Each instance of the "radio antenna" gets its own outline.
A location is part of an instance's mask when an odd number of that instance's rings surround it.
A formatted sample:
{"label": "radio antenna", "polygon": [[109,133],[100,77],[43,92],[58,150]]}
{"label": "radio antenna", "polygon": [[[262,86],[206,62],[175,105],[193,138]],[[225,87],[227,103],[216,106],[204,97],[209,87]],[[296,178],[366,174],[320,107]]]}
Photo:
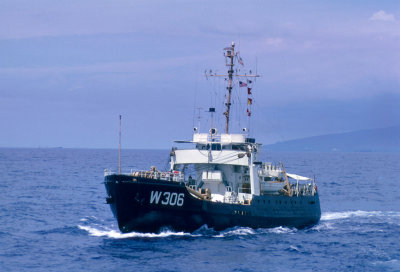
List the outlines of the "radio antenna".
{"label": "radio antenna", "polygon": [[119,174],[121,174],[121,134],[122,120],[121,122],[122,117],[123,116],[119,115]]}

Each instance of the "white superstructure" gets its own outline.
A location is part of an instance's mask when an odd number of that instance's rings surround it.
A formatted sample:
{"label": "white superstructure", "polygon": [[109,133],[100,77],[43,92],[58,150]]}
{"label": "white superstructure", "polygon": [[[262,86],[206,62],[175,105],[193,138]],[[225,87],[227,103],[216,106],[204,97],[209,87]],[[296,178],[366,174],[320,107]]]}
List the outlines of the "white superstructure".
{"label": "white superstructure", "polygon": [[260,195],[260,179],[257,173],[259,165],[253,163],[257,161],[258,152],[261,150],[261,144],[254,143],[254,139],[248,138],[243,134],[223,134],[217,135],[198,133],[193,134],[193,141],[178,141],[176,142],[192,144],[193,148],[179,149],[174,148],[171,154],[171,170],[177,170],[187,175],[191,186],[197,190],[202,188],[211,190],[212,200],[221,201],[228,197],[228,202],[237,201],[240,193],[242,200],[250,200],[252,195]]}

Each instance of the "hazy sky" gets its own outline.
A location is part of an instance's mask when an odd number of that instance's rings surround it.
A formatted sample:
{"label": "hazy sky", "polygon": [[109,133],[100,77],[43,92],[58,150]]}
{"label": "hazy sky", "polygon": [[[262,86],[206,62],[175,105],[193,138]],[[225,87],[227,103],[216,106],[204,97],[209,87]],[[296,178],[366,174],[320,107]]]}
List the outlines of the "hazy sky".
{"label": "hazy sky", "polygon": [[[246,68],[256,70],[261,75],[253,89],[254,100],[251,133],[261,142],[268,143],[308,136],[396,125],[400,124],[400,1],[165,1],[91,0],[85,1],[23,0],[1,0],[0,8],[0,147],[116,147],[118,143],[118,115],[123,114],[123,146],[131,148],[169,148],[173,139],[190,139],[192,133],[194,108],[201,107],[202,120],[206,123],[208,117],[204,111],[210,106],[217,107],[216,122],[223,127],[222,102],[214,102],[223,97],[224,81],[205,80],[204,69],[225,72],[223,49],[235,40]],[[236,104],[236,112],[245,110],[245,105]],[[235,95],[240,96],[241,88],[235,88]],[[248,126],[242,119],[240,126]]]}

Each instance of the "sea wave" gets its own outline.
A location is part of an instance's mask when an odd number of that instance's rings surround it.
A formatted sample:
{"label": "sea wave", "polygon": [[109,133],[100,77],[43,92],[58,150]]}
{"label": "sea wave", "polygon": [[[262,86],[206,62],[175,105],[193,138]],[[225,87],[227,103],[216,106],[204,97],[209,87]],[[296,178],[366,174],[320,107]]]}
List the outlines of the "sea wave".
{"label": "sea wave", "polygon": [[254,230],[254,229],[242,227],[236,227],[236,228],[223,231],[222,231],[216,235],[213,235],[213,237],[217,238],[221,238],[233,236],[242,236],[253,235],[257,233]]}
{"label": "sea wave", "polygon": [[[293,233],[297,231],[298,230],[294,228],[290,228],[279,226],[280,227],[270,228],[263,228],[255,229],[247,227],[236,227],[229,229],[217,232],[215,230],[213,235],[208,235],[209,232],[205,231],[206,232],[199,232],[201,233],[205,235],[203,236],[210,236],[216,238],[236,237],[245,236],[257,235],[264,234],[284,234]],[[213,229],[208,229],[211,230]]]}
{"label": "sea wave", "polygon": [[333,224],[332,222],[321,222],[311,228],[309,229],[312,230],[319,231],[330,230],[334,229]]}
{"label": "sea wave", "polygon": [[388,217],[400,219],[400,212],[388,211],[364,211],[359,210],[355,211],[334,212],[327,212],[323,213],[321,217],[321,221],[327,221],[344,219],[354,217]]}
{"label": "sea wave", "polygon": [[289,251],[301,253],[303,252],[298,246],[290,245],[288,249],[287,250]]}
{"label": "sea wave", "polygon": [[271,233],[278,234],[282,234],[293,233],[297,231],[297,229],[293,228],[291,228],[279,226],[279,227],[272,228],[268,229],[264,229],[266,232]]}

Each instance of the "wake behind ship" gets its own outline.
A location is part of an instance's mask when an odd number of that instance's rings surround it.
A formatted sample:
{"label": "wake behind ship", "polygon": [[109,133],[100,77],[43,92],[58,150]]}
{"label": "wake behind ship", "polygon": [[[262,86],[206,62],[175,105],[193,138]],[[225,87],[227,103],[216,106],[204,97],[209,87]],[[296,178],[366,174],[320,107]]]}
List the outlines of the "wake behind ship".
{"label": "wake behind ship", "polygon": [[[236,134],[229,133],[232,90],[234,86],[233,78],[243,78],[247,81],[239,81],[239,87],[246,87],[259,75],[247,74],[241,75],[234,71],[235,62],[242,63],[240,56],[235,51],[235,43],[225,49],[226,64],[229,68],[227,75],[207,74],[211,77],[225,77],[228,83],[225,115],[225,133],[219,133],[217,128],[211,126],[207,133],[201,133],[196,130],[191,140],[174,142],[189,147],[179,148],[173,147],[170,154],[170,170],[162,172],[153,167],[148,171],[132,171],[128,173],[117,173],[105,170],[105,185],[108,196],[107,200],[122,232],[158,232],[166,227],[178,231],[193,231],[205,225],[216,230],[221,230],[237,226],[256,228],[265,228],[281,226],[300,228],[308,227],[318,223],[321,213],[317,187],[314,180],[294,174],[287,173],[282,163],[274,164],[257,160],[263,146],[248,135],[246,129]],[[252,105],[251,88],[247,87],[247,105]],[[210,108],[211,121],[216,108]],[[246,114],[251,116],[251,111],[247,107]]]}

